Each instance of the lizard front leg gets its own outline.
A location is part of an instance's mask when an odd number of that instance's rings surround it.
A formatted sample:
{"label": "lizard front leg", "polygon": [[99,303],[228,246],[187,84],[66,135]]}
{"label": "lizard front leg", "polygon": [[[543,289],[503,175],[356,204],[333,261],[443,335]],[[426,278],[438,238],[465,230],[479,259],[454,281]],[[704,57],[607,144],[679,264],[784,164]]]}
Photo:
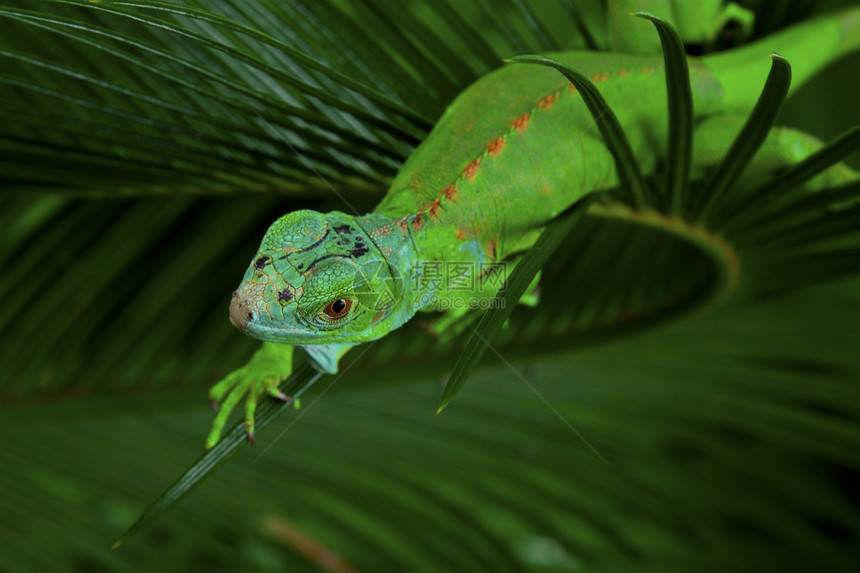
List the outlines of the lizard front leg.
{"label": "lizard front leg", "polygon": [[[499,289],[507,279],[514,267],[518,264],[520,257],[516,256],[510,261],[505,262],[503,276],[496,277],[491,281],[481,282],[481,288],[468,296],[454,297],[446,300],[444,296],[439,297],[438,310],[443,310],[444,314],[422,325],[427,332],[444,343],[454,340],[469,328],[482,314],[481,310],[485,310],[497,303],[498,297],[503,293]],[[539,302],[539,285],[541,274],[540,270],[532,281],[526,292],[516,303],[534,308]],[[504,327],[510,323],[506,321]]]}
{"label": "lizard front leg", "polygon": [[233,371],[211,388],[209,394],[213,406],[218,412],[206,441],[206,449],[211,448],[219,441],[225,424],[230,414],[240,400],[245,396],[245,427],[249,442],[254,443],[254,413],[259,397],[266,394],[284,401],[291,401],[290,397],[281,392],[278,387],[292,372],[293,345],[263,341],[262,346],[257,350],[245,366]]}

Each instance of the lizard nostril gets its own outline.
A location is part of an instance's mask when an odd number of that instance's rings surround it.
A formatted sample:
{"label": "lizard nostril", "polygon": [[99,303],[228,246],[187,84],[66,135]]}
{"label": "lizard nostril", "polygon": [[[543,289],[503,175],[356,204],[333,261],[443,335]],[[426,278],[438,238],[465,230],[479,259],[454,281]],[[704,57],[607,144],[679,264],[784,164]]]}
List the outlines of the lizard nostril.
{"label": "lizard nostril", "polygon": [[247,315],[249,321],[253,321],[254,319],[254,313],[250,312]]}

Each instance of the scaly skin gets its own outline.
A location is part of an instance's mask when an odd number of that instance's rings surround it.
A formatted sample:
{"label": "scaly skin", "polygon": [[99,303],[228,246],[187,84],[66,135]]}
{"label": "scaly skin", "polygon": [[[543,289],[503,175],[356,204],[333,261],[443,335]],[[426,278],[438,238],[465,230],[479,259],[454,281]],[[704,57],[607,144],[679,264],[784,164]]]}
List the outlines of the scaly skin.
{"label": "scaly skin", "polygon": [[[379,338],[405,323],[418,311],[440,310],[444,302],[460,316],[476,298],[490,297],[515,264],[517,254],[528,248],[551,219],[587,194],[617,186],[614,161],[600,139],[582,99],[562,75],[545,67],[506,66],[477,81],[455,100],[426,139],[408,159],[375,212],[358,218],[341,213],[292,212],[278,219],[267,232],[230,305],[230,319],[238,329],[265,342],[248,363],[212,388],[209,398],[222,406],[206,443],[209,448],[217,442],[231,409],[246,395],[245,421],[249,439],[254,435],[254,407],[262,394],[288,399],[276,388],[290,374],[293,345],[303,347],[321,371],[336,372],[338,359],[350,346]],[[696,119],[745,116],[754,106],[769,68],[768,53],[778,50],[794,65],[794,89],[830,61],[859,46],[860,9],[802,24],[738,50],[689,61]],[[666,98],[662,56],[637,56],[611,53],[571,52],[550,55],[589,76],[615,111],[645,172],[651,171],[666,143]],[[711,128],[692,157],[694,170],[716,162]],[[445,276],[440,274],[441,263],[450,263]],[[493,264],[503,259],[512,263],[503,268]],[[779,145],[793,146],[790,137]]]}

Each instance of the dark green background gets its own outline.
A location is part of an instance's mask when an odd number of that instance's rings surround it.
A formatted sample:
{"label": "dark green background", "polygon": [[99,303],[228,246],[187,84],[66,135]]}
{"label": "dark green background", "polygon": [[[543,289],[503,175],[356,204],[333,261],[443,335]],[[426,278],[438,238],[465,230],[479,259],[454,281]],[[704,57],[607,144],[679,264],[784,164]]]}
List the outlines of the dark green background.
{"label": "dark green background", "polygon": [[[302,409],[284,416],[170,513],[116,551],[108,549],[141,512],[199,455],[212,415],[205,399],[208,386],[247,358],[257,343],[236,333],[227,321],[227,302],[266,227],[280,214],[297,207],[343,208],[310,170],[295,181],[267,163],[258,177],[223,160],[211,170],[211,185],[187,182],[186,147],[154,154],[159,161],[174,160],[175,175],[135,171],[133,163],[112,170],[74,149],[95,132],[79,125],[75,135],[26,122],[21,109],[147,132],[127,119],[26,92],[7,83],[0,85],[3,108],[0,178],[0,570],[5,571],[711,571],[854,570],[858,559],[858,403],[860,287],[856,277],[804,276],[802,289],[782,281],[769,289],[744,289],[720,305],[656,327],[608,336],[574,328],[568,305],[600,300],[600,282],[550,285],[540,309],[520,309],[497,345],[507,364],[492,354],[445,413],[435,416],[444,376],[456,360],[456,347],[441,347],[413,324],[372,347],[319,401],[307,395]],[[315,33],[354,24],[328,20],[326,29],[289,31],[262,17],[260,24],[301,46],[307,40],[337,69],[399,95],[431,122],[464,85],[485,71],[456,26],[439,24],[437,11],[419,1],[402,8],[373,2],[343,6],[375,41],[364,56],[397,53],[399,65],[386,76],[349,60]],[[779,119],[829,140],[860,122],[858,56],[839,62],[789,101]],[[0,18],[0,50],[37,55],[170,101],[190,97],[163,92],[144,74],[127,76],[121,64],[97,51],[69,52],[52,35]],[[460,60],[439,62],[453,71],[447,81],[420,67],[432,52],[398,52],[379,15],[429,23]],[[371,173],[335,160],[315,163],[358,208],[371,209],[399,164],[391,158]],[[457,5],[464,27],[486,38],[499,57],[540,49],[512,1],[493,7],[502,23],[523,28],[524,50],[485,20],[476,4]],[[0,72],[126,110],[127,98],[16,62]],[[761,28],[774,29],[836,6],[835,2],[754,2]],[[538,2],[532,5],[563,47],[582,45],[562,4]],[[193,56],[186,44],[172,45],[140,23],[107,18],[119,31]],[[3,8],[54,11],[85,20],[93,17],[86,8],[34,2],[3,2]],[[134,159],[127,134],[107,130],[103,149]],[[579,3],[594,34],[602,41],[602,3]],[[202,48],[198,62],[251,82],[241,66],[232,71]],[[391,137],[392,157],[404,158],[413,144],[408,137]],[[268,137],[274,155],[290,156],[278,138]],[[219,109],[201,96],[195,108],[214,115]],[[562,268],[578,254],[570,248],[556,262]],[[229,16],[229,1],[204,5]],[[843,245],[857,248],[858,234],[846,232]],[[616,269],[616,253],[606,250],[605,268]],[[42,143],[22,143],[23,133],[35,133]],[[419,141],[423,130],[408,126],[409,135]],[[216,129],[201,120],[201,134]]]}

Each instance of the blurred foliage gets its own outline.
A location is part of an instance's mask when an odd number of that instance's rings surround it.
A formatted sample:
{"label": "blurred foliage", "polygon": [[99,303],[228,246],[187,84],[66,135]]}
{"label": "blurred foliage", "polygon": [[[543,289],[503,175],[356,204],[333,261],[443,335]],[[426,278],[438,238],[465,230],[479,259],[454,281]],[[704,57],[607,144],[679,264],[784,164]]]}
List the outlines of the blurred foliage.
{"label": "blurred foliage", "polygon": [[[809,214],[773,237],[749,228],[736,238],[744,257],[741,289],[722,303],[672,323],[708,274],[708,261],[694,248],[647,227],[590,219],[545,271],[541,307],[519,309],[497,343],[505,363],[492,356],[442,416],[433,415],[459,343],[439,345],[415,323],[372,345],[342,379],[319,383],[294,414],[283,418],[160,522],[114,552],[108,548],[143,509],[198,455],[212,415],[205,401],[206,387],[247,358],[256,343],[237,334],[225,319],[228,298],[268,224],[287,209],[343,209],[331,186],[359,210],[371,210],[400,164],[459,90],[510,55],[606,43],[603,2],[297,2],[186,2],[227,19],[172,13],[177,4],[25,1],[0,5],[0,269],[0,440],[0,571],[283,571],[854,570],[858,561],[858,404],[860,283],[855,279],[860,249],[856,210]],[[830,140],[860,121],[856,56],[835,65],[790,100],[778,120]],[[756,10],[758,35],[848,3],[764,0],[745,3]]]}

